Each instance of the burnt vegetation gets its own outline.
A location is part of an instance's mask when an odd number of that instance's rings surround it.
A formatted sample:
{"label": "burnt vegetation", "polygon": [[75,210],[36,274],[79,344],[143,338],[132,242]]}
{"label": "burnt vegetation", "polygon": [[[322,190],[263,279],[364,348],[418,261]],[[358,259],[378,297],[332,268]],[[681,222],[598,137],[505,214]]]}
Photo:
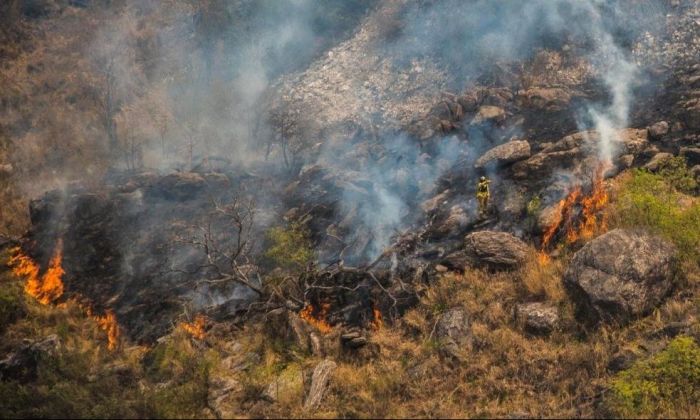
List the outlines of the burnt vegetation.
{"label": "burnt vegetation", "polygon": [[0,352],[0,417],[699,417],[700,287],[700,5],[693,1],[447,1],[239,0],[233,1],[9,0],[0,3]]}

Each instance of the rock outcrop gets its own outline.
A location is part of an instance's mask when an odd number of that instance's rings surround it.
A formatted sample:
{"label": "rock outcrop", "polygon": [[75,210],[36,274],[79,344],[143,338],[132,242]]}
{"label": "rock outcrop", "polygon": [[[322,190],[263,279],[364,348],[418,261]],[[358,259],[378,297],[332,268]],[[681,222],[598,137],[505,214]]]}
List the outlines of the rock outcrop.
{"label": "rock outcrop", "polygon": [[505,232],[483,231],[478,231],[470,234],[465,237],[465,251],[478,265],[486,265],[492,268],[515,268],[524,262],[527,256],[528,251],[528,247],[523,241],[512,235]]}
{"label": "rock outcrop", "polygon": [[480,168],[490,165],[501,165],[515,162],[530,157],[531,151],[529,143],[524,140],[513,140],[495,147],[484,153],[475,163],[475,167]]}
{"label": "rock outcrop", "polygon": [[614,321],[625,322],[634,317],[646,314],[659,304],[673,287],[675,247],[657,237],[643,232],[615,229],[589,242],[574,255],[564,277],[565,284],[579,307],[581,315],[592,321]]}
{"label": "rock outcrop", "polygon": [[559,324],[559,315],[556,307],[539,302],[521,304],[516,307],[516,320],[522,325],[526,331],[535,334],[548,334],[558,328]]}
{"label": "rock outcrop", "polygon": [[4,359],[0,361],[0,380],[19,380],[23,381],[35,379],[38,365],[42,358],[56,355],[62,344],[58,336],[54,334],[34,342],[30,341]]}
{"label": "rock outcrop", "polygon": [[337,366],[337,364],[331,360],[326,359],[321,362],[315,367],[312,375],[311,386],[308,394],[304,403],[304,409],[308,411],[312,411],[318,408],[328,388],[331,377]]}
{"label": "rock outcrop", "polygon": [[436,335],[440,343],[441,354],[446,357],[455,360],[459,360],[465,357],[464,347],[471,343],[471,331],[468,314],[463,308],[451,308],[441,315],[436,327]]}

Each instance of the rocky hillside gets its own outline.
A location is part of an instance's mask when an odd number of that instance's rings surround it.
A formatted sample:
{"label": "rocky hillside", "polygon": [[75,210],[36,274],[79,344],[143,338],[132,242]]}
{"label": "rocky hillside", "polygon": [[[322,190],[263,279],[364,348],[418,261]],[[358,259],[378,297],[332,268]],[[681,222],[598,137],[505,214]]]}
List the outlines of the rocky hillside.
{"label": "rocky hillside", "polygon": [[[396,1],[328,2],[321,8],[310,2],[125,2],[36,0],[0,5],[5,21],[1,53],[0,190],[7,204],[2,210],[0,316],[0,412],[6,417],[697,417],[700,351],[700,130],[700,5],[693,1],[587,2]],[[488,180],[489,199],[479,203],[478,180]]]}

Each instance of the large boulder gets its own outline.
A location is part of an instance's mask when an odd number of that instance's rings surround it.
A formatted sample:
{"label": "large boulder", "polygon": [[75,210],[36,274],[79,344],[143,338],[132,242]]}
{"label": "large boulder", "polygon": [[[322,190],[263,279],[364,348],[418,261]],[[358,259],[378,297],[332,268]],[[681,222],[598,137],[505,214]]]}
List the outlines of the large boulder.
{"label": "large boulder", "polygon": [[664,240],[643,232],[615,229],[589,242],[574,255],[564,277],[565,284],[578,304],[581,314],[591,321],[613,321],[624,322],[634,317],[646,314],[659,304],[673,287],[675,248]]}
{"label": "large boulder", "polygon": [[497,106],[489,105],[484,105],[479,108],[477,112],[473,118],[470,124],[474,125],[488,122],[495,123],[499,123],[503,122],[506,118],[505,110]]}
{"label": "large boulder", "polygon": [[700,164],[700,147],[680,147],[680,155],[686,158],[688,166],[692,167],[692,166]]}
{"label": "large boulder", "polygon": [[645,163],[644,168],[650,171],[654,172],[659,170],[665,162],[674,157],[671,153],[660,152],[654,155],[652,159],[646,164]]}
{"label": "large boulder", "polygon": [[465,237],[465,251],[474,259],[477,264],[485,265],[495,268],[513,268],[518,266],[524,262],[527,257],[528,251],[528,247],[523,241],[512,235],[506,232],[484,231],[479,231],[471,233]]}
{"label": "large boulder", "polygon": [[516,319],[524,328],[528,332],[534,334],[548,334],[555,330],[559,325],[559,315],[556,307],[539,302],[534,302],[517,305],[516,310]]}
{"label": "large boulder", "polygon": [[436,326],[436,335],[441,345],[440,352],[444,357],[454,360],[463,360],[465,356],[464,348],[470,344],[472,337],[468,314],[463,308],[456,307],[448,310],[442,314]]}
{"label": "large boulder", "polygon": [[16,380],[23,381],[32,380],[36,378],[39,362],[44,358],[56,356],[62,345],[61,340],[54,334],[46,337],[38,341],[29,341],[16,351],[0,361],[0,380]]}
{"label": "large boulder", "polygon": [[513,140],[495,147],[484,153],[475,163],[475,167],[480,168],[484,167],[490,164],[506,164],[518,161],[529,157],[531,153],[531,149],[529,143],[524,140]]}
{"label": "large boulder", "polygon": [[[597,158],[591,158],[597,155],[601,140],[601,134],[596,131],[583,131],[566,136],[554,143],[548,144],[540,151],[526,159],[516,162],[512,168],[514,179],[529,179],[550,174],[559,169],[564,169],[574,174],[589,176],[596,170],[599,163]],[[629,154],[636,156],[643,154],[648,154],[651,146],[648,139],[649,135],[647,129],[624,129],[615,131],[613,138],[614,154]]]}
{"label": "large boulder", "polygon": [[571,93],[568,89],[556,88],[549,88],[540,87],[536,88],[532,88],[518,92],[516,100],[518,105],[522,107],[551,112],[560,111],[568,107],[572,97]]}
{"label": "large boulder", "polygon": [[337,366],[335,362],[326,358],[316,366],[312,374],[311,387],[304,403],[304,409],[308,411],[313,411],[319,407],[328,388],[331,377]]}

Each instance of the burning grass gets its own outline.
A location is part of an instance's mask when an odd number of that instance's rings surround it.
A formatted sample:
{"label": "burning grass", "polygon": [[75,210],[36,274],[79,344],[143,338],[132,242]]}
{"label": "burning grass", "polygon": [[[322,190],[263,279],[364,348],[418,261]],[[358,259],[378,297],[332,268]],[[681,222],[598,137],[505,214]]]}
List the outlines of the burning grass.
{"label": "burning grass", "polygon": [[322,303],[318,309],[310,303],[305,308],[300,311],[299,316],[308,323],[319,330],[322,334],[329,334],[334,328],[325,320],[330,309],[330,303]]}
{"label": "burning grass", "polygon": [[599,234],[606,232],[608,228],[607,213],[604,211],[609,201],[609,195],[605,185],[603,175],[608,166],[601,163],[592,178],[589,194],[584,194],[582,185],[575,185],[565,197],[558,202],[553,212],[553,220],[543,231],[540,251],[537,258],[540,264],[544,265],[551,262],[547,251],[551,246],[553,240],[559,232],[563,232],[564,239],[567,244],[572,244],[582,240],[588,240]]}
{"label": "burning grass", "polygon": [[12,267],[15,275],[26,278],[25,288],[25,292],[36,299],[43,304],[47,305],[56,301],[62,296],[64,291],[62,277],[65,272],[62,267],[62,243],[60,240],[57,245],[46,272],[41,276],[38,264],[22,252],[20,248],[15,248],[9,263]]}
{"label": "burning grass", "polygon": [[189,334],[192,337],[199,340],[202,340],[206,338],[206,332],[205,328],[206,324],[206,318],[203,314],[198,314],[192,322],[183,322],[179,324],[179,327]]}
{"label": "burning grass", "polygon": [[[25,279],[24,291],[43,305],[48,305],[56,302],[63,296],[64,287],[62,278],[65,272],[62,266],[62,241],[58,240],[54,253],[44,274],[40,275],[40,267],[34,260],[22,252],[19,247],[13,249],[8,264],[12,269],[14,275]],[[94,315],[91,306],[76,303],[84,312],[86,316],[94,320],[100,329],[106,332],[108,341],[108,350],[114,350],[118,343],[120,332],[116,317],[112,311],[108,309],[104,315]]]}

